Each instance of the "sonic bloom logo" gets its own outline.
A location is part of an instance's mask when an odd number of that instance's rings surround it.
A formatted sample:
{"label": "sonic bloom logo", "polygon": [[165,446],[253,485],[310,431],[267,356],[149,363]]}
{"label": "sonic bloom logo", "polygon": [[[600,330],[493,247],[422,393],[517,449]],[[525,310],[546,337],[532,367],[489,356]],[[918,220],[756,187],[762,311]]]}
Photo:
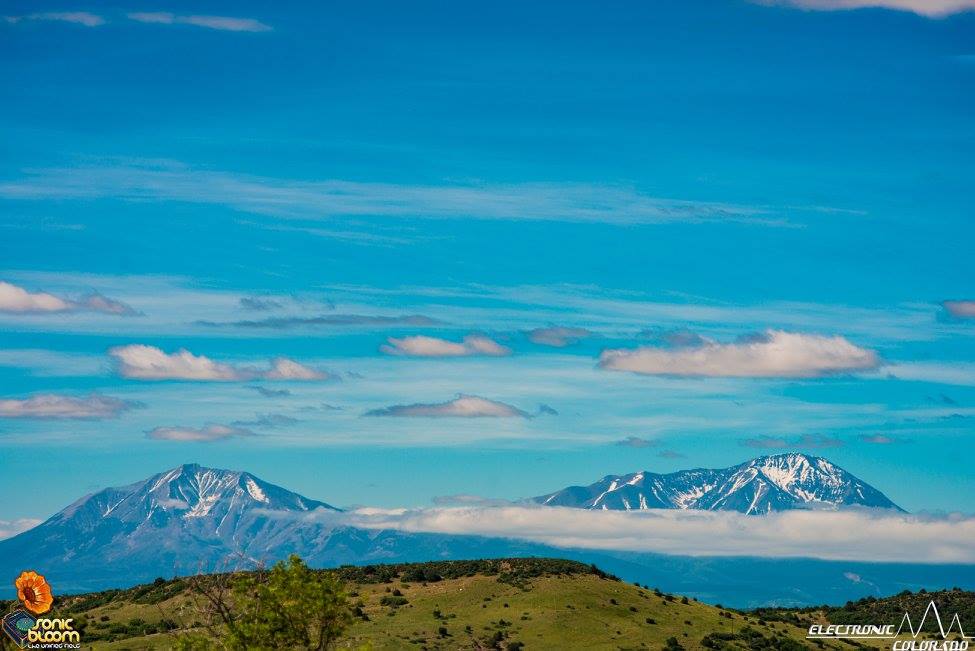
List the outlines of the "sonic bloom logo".
{"label": "sonic bloom logo", "polygon": [[27,648],[34,649],[65,649],[80,648],[80,633],[73,629],[73,619],[69,618],[63,619],[45,619],[38,619],[34,626],[27,633]]}
{"label": "sonic bloom logo", "polygon": [[[943,623],[935,602],[931,600],[915,630],[909,613],[905,612],[900,624],[895,630],[895,625],[811,625],[806,639],[882,640],[886,639],[892,642],[891,651],[968,651],[971,640],[975,640],[973,636],[965,636],[958,613],[954,614],[946,628]],[[941,640],[919,640],[929,615],[934,618]],[[947,639],[954,632],[955,639]]]}
{"label": "sonic bloom logo", "polygon": [[44,576],[32,571],[25,571],[15,581],[18,598],[24,607],[7,614],[2,620],[2,628],[20,649],[80,649],[80,632],[75,630],[72,618],[36,618],[35,615],[40,615],[49,611],[53,603],[53,595],[51,589]]}

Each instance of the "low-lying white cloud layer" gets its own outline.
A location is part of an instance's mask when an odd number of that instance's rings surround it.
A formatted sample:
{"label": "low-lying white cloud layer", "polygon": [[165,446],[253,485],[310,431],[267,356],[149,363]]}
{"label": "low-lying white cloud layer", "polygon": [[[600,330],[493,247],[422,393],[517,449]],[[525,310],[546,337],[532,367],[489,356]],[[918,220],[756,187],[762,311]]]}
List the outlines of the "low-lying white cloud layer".
{"label": "low-lying white cloud layer", "polygon": [[802,557],[835,560],[925,563],[975,563],[975,517],[957,515],[941,516],[909,515],[865,510],[832,512],[814,511],[788,511],[759,517],[727,512],[660,510],[622,512],[550,507],[503,506],[490,508],[436,508],[416,510],[362,509],[351,514],[352,524],[366,528],[524,539],[560,547],[616,550],[698,556]]}
{"label": "low-lying white cloud layer", "polygon": [[98,394],[92,394],[80,397],[48,393],[35,395],[25,399],[0,399],[0,418],[49,419],[106,419],[116,417],[123,412],[136,406],[136,403]]}
{"label": "low-lying white cloud layer", "polygon": [[203,442],[223,440],[234,437],[246,437],[255,435],[251,430],[237,426],[231,426],[213,423],[209,423],[200,428],[178,426],[154,428],[146,433],[147,438],[158,440]]}
{"label": "low-lying white cloud layer", "polygon": [[179,15],[168,12],[136,12],[127,14],[129,19],[143,23],[170,25],[176,25],[183,24],[225,31],[246,32],[261,32],[270,31],[271,27],[255,19],[223,16],[199,15]]}
{"label": "low-lying white cloud layer", "polygon": [[43,291],[32,292],[24,288],[4,281],[0,281],[0,312],[15,313],[55,313],[81,311],[97,312],[116,315],[129,316],[137,314],[136,310],[126,304],[97,293],[88,294],[76,300],[59,297]]}
{"label": "low-lying white cloud layer", "polygon": [[12,537],[24,531],[26,531],[40,524],[43,520],[31,518],[22,518],[13,520],[0,520],[0,540]]}
{"label": "low-lying white cloud layer", "polygon": [[604,350],[600,357],[599,366],[607,370],[626,371],[640,374],[707,377],[818,377],[848,372],[874,369],[880,365],[880,357],[873,351],[859,347],[840,336],[825,336],[767,329],[764,333],[731,343],[723,343],[707,340],[697,345],[673,348],[649,347]]}
{"label": "low-lying white cloud layer", "polygon": [[134,344],[109,349],[109,353],[117,362],[119,374],[128,378],[148,380],[160,380],[173,379],[207,381],[244,381],[256,379],[301,381],[326,379],[328,374],[283,357],[271,360],[270,368],[264,369],[234,365],[215,361],[205,356],[194,354],[184,349],[169,354],[154,346]]}
{"label": "low-lying white cloud layer", "polygon": [[752,0],[760,4],[792,6],[800,9],[820,11],[848,10],[870,8],[879,8],[911,12],[931,18],[940,18],[960,12],[975,10],[975,0]]}
{"label": "low-lying white cloud layer", "polygon": [[398,338],[389,337],[386,343],[379,348],[382,352],[393,355],[420,357],[453,357],[476,356],[506,356],[512,353],[511,349],[498,343],[490,338],[480,335],[471,334],[467,336],[459,343],[435,337],[421,335]]}
{"label": "low-lying white cloud layer", "polygon": [[531,418],[530,414],[509,404],[476,396],[460,394],[457,398],[443,403],[396,405],[367,412],[365,416],[422,417],[461,417],[465,418],[488,417],[512,417]]}

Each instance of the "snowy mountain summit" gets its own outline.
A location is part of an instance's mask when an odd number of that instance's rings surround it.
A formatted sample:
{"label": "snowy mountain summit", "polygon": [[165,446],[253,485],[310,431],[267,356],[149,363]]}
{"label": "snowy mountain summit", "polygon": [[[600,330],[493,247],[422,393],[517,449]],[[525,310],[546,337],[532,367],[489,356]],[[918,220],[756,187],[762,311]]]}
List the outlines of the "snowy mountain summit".
{"label": "snowy mountain summit", "polygon": [[45,568],[53,577],[68,573],[90,577],[141,577],[156,575],[191,574],[202,569],[224,569],[238,558],[256,561],[279,557],[294,549],[308,520],[316,521],[339,510],[327,504],[310,499],[264,481],[247,472],[208,468],[188,463],[126,486],[109,488],[86,495],[36,527],[0,542],[0,558],[16,566]]}
{"label": "snowy mountain summit", "polygon": [[309,511],[318,508],[335,509],[330,505],[306,498],[264,481],[247,472],[207,468],[194,464],[185,464],[131,485],[115,488],[109,488],[82,498],[52,518],[49,522],[88,521],[111,518],[138,527],[148,522],[157,527],[173,519],[196,519],[213,526],[205,528],[218,534],[231,534],[250,511]]}
{"label": "snowy mountain summit", "polygon": [[646,471],[620,476],[607,476],[590,486],[574,486],[530,500],[543,505],[609,510],[684,509],[733,511],[755,515],[793,509],[836,509],[852,506],[902,510],[879,491],[826,459],[797,453],[760,457],[732,467],[723,469],[690,469],[662,475]]}

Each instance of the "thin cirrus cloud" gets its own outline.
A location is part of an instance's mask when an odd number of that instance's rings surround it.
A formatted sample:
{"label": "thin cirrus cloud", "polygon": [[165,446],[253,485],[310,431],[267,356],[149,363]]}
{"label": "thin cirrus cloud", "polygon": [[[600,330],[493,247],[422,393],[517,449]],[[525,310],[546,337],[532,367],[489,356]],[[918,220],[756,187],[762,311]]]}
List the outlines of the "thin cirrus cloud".
{"label": "thin cirrus cloud", "polygon": [[975,319],[975,300],[949,300],[942,303],[945,312],[952,317],[960,319]]}
{"label": "thin cirrus cloud", "polygon": [[66,419],[96,420],[113,418],[130,409],[137,407],[139,403],[93,393],[86,396],[74,396],[50,393],[44,393],[22,399],[12,398],[0,399],[0,418],[35,419],[55,420]]}
{"label": "thin cirrus cloud", "polygon": [[239,304],[241,308],[254,311],[267,311],[282,308],[282,304],[278,301],[270,298],[251,296],[239,298]]}
{"label": "thin cirrus cloud", "polygon": [[428,327],[443,325],[442,321],[422,315],[415,314],[395,315],[330,314],[311,317],[288,316],[284,317],[273,317],[257,320],[243,320],[230,322],[196,321],[198,326],[214,327],[264,328],[278,330],[320,326],[327,327],[345,327],[368,326],[384,327],[403,326]]}
{"label": "thin cirrus cloud", "polygon": [[96,27],[106,24],[105,19],[101,16],[87,12],[81,11],[73,12],[43,12],[17,16],[5,16],[4,19],[9,23],[15,24],[26,21],[48,21],[63,22],[81,25],[87,27]]}
{"label": "thin cirrus cloud", "polygon": [[95,292],[87,294],[75,300],[61,297],[42,291],[32,291],[5,281],[0,281],[0,312],[26,314],[58,313],[87,311],[122,316],[134,316],[140,313],[133,308],[122,302]]}
{"label": "thin cirrus cloud", "polygon": [[667,459],[681,459],[686,458],[686,455],[676,451],[672,450],[661,450],[657,456]]}
{"label": "thin cirrus cloud", "polygon": [[250,430],[239,426],[208,423],[202,427],[196,428],[179,426],[165,427],[158,427],[146,432],[146,438],[160,440],[194,442],[220,441],[236,437],[244,437],[257,436]]}
{"label": "thin cirrus cloud", "polygon": [[619,447],[642,448],[660,447],[661,442],[657,440],[653,440],[635,436],[629,436],[615,442],[612,444]]}
{"label": "thin cirrus cloud", "polygon": [[268,369],[241,366],[215,361],[205,356],[194,354],[184,349],[169,354],[157,347],[139,344],[113,347],[108,353],[116,361],[119,374],[127,378],[147,380],[247,381],[253,379],[295,381],[328,379],[328,374],[283,357],[272,359]]}
{"label": "thin cirrus cloud", "polygon": [[527,332],[527,337],[532,343],[554,347],[565,347],[592,336],[592,332],[583,328],[555,326],[532,329]]}
{"label": "thin cirrus cloud", "polygon": [[910,12],[931,18],[942,18],[957,13],[975,10],[975,0],[751,0],[757,4],[789,6],[810,11],[828,11],[866,9],[885,9]]}
{"label": "thin cirrus cloud", "polygon": [[231,425],[236,427],[251,428],[276,428],[290,426],[299,423],[299,419],[288,416],[284,414],[268,413],[269,414],[256,414],[254,418],[250,420],[241,420],[232,422]]}
{"label": "thin cirrus cloud", "polygon": [[739,442],[744,446],[759,449],[825,449],[841,447],[845,444],[839,439],[825,435],[811,434],[805,434],[797,437],[786,437],[762,436],[744,439]]}
{"label": "thin cirrus cloud", "polygon": [[402,185],[387,183],[365,183],[334,179],[302,181],[193,168],[177,162],[129,164],[124,162],[118,165],[28,170],[25,178],[0,183],[0,197],[24,200],[97,199],[172,201],[225,206],[244,212],[288,219],[324,220],[337,216],[442,219],[512,220],[638,224],[689,222],[740,222],[778,226],[788,225],[783,218],[764,207],[669,199],[650,196],[628,187],[573,183],[477,184],[465,185]]}
{"label": "thin cirrus cloud", "polygon": [[[169,12],[134,12],[126,14],[129,19],[141,23],[163,25],[187,25],[223,31],[242,32],[264,32],[271,31],[272,27],[256,19],[225,16],[203,15],[180,15]],[[29,21],[49,21],[73,23],[87,27],[98,27],[106,24],[106,19],[102,16],[83,11],[71,12],[42,12],[16,16],[4,16],[5,21],[13,24]]]}
{"label": "thin cirrus cloud", "polygon": [[492,418],[531,418],[530,414],[509,404],[476,396],[460,394],[456,399],[441,403],[419,403],[404,405],[396,405],[366,412],[365,416],[410,417],[424,417],[439,418],[443,417],[480,418],[487,417]]}
{"label": "thin cirrus cloud", "polygon": [[422,357],[508,356],[512,353],[511,349],[498,343],[490,338],[480,335],[471,334],[467,336],[459,343],[439,338],[420,335],[397,338],[388,338],[386,343],[380,347],[381,351],[387,354],[401,356]]}
{"label": "thin cirrus cloud", "polygon": [[607,370],[632,372],[638,374],[701,377],[747,377],[792,378],[819,377],[851,372],[875,369],[880,365],[880,359],[876,352],[857,346],[840,336],[827,336],[771,330],[744,338],[732,343],[720,343],[709,340],[697,345],[672,348],[650,347],[604,350],[600,357],[599,366]]}
{"label": "thin cirrus cloud", "polygon": [[263,397],[268,398],[286,397],[291,395],[291,391],[287,389],[273,389],[261,386],[253,386],[249,388],[255,391]]}
{"label": "thin cirrus cloud", "polygon": [[893,445],[907,442],[907,439],[880,434],[863,435],[859,438],[862,442],[875,445]]}
{"label": "thin cirrus cloud", "polygon": [[201,15],[179,15],[168,12],[134,12],[127,14],[129,19],[143,23],[165,25],[188,25],[224,31],[245,32],[262,32],[271,31],[271,27],[255,19],[223,16]]}

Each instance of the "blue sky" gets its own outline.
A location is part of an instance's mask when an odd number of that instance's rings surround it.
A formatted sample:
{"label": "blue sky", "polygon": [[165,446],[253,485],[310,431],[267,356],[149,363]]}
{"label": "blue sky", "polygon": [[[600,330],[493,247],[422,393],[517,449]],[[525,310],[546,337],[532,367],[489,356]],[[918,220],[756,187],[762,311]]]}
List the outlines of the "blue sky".
{"label": "blue sky", "polygon": [[975,453],[975,267],[970,180],[974,177],[975,13],[967,0],[700,2],[565,3],[333,2],[298,8],[258,3],[4,5],[0,26],[0,131],[0,495],[0,524],[45,517],[97,486],[125,484],[186,461],[242,469],[315,498],[341,505],[418,506],[452,493],[515,499],[622,472],[730,465],[761,454],[797,449],[826,456],[912,509],[971,511],[975,479],[959,461]]}

